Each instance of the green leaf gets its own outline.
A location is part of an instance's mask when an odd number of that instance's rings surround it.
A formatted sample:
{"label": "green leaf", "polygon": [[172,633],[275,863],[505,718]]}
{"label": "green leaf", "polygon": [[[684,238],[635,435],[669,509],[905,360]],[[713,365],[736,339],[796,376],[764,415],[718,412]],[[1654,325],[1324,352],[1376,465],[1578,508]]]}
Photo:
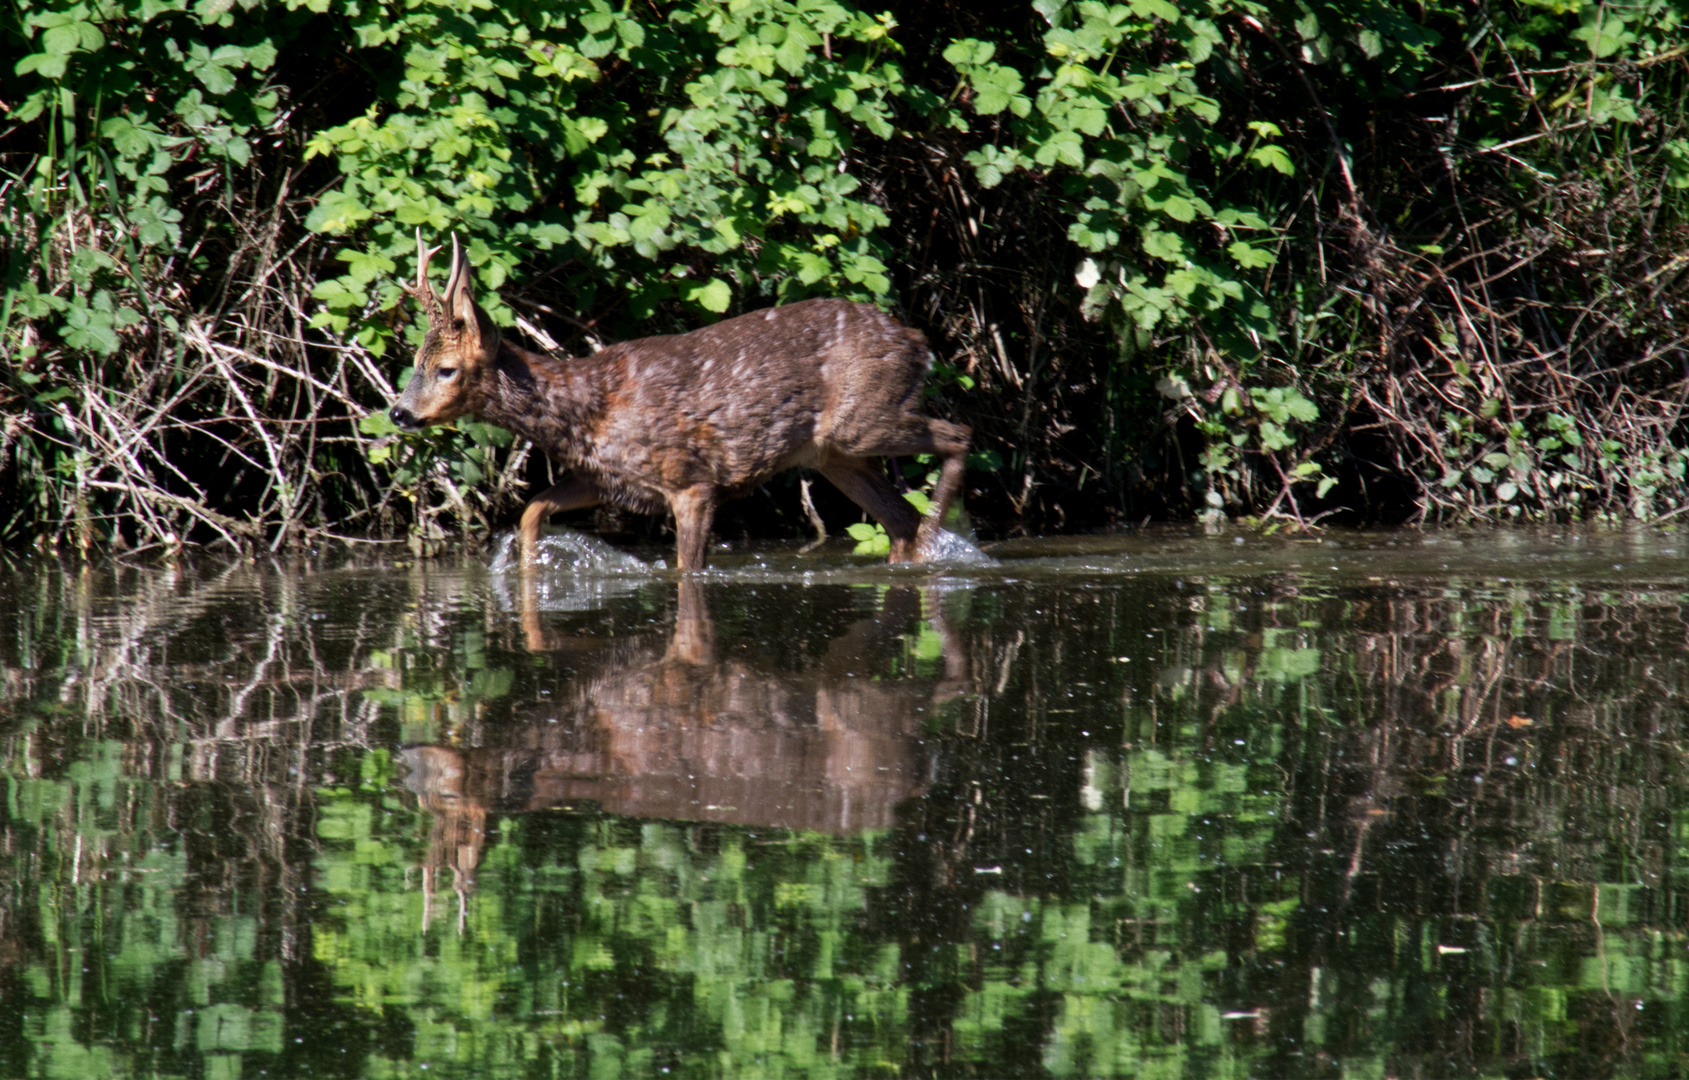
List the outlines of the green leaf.
{"label": "green leaf", "polygon": [[194,74],[211,94],[221,96],[234,89],[237,84],[235,77],[227,68],[215,63],[205,63],[195,69]]}
{"label": "green leaf", "polygon": [[63,332],[65,343],[71,348],[95,351],[103,355],[110,355],[118,351],[121,343],[113,326],[110,313],[83,306],[73,306],[67,311]]}
{"label": "green leaf", "polygon": [[151,151],[156,144],[152,133],[134,124],[128,117],[116,116],[104,120],[101,124],[101,134],[112,142],[115,149],[125,157],[138,157]]}
{"label": "green leaf", "polygon": [[59,25],[46,30],[42,36],[42,46],[45,52],[62,57],[77,52],[94,52],[104,47],[105,39],[100,29],[91,22],[78,21]]}
{"label": "green leaf", "polygon": [[994,145],[988,144],[967,154],[964,160],[974,166],[977,178],[982,187],[989,189],[996,186],[1019,166],[1019,156],[1012,150],[1007,152]]}
{"label": "green leaf", "polygon": [[1133,12],[1143,18],[1159,18],[1170,23],[1180,22],[1183,14],[1177,6],[1167,0],[1130,0],[1128,5]]}
{"label": "green leaf", "polygon": [[20,76],[34,73],[47,80],[56,80],[63,77],[67,68],[68,54],[58,53],[37,53],[26,56],[15,65],[14,72]]}
{"label": "green leaf", "polygon": [[374,216],[372,211],[361,203],[355,195],[342,191],[327,194],[306,217],[306,228],[316,232],[341,232]]}
{"label": "green leaf", "polygon": [[401,430],[392,422],[388,413],[384,408],[371,413],[361,418],[358,424],[358,430],[364,434],[379,437],[395,434]]}
{"label": "green leaf", "polygon": [[336,255],[339,260],[348,264],[348,275],[358,287],[366,286],[377,279],[391,276],[397,271],[397,265],[393,260],[381,254],[371,254],[356,250],[343,250]]}
{"label": "green leaf", "polygon": [[278,50],[268,39],[245,49],[247,63],[260,70],[266,70],[273,65],[278,55]]}
{"label": "green leaf", "polygon": [[1079,132],[1069,131],[1056,131],[1045,142],[1038,146],[1034,154],[1034,160],[1045,166],[1064,164],[1077,168],[1083,165],[1085,160],[1082,140]]}
{"label": "green leaf", "polygon": [[833,272],[833,265],[825,255],[815,252],[803,251],[796,254],[795,259],[799,280],[806,286],[815,284],[828,278]]}
{"label": "green leaf", "polygon": [[1183,240],[1178,234],[1153,228],[1144,228],[1141,233],[1143,247],[1146,254],[1168,262],[1183,263],[1186,255]]}
{"label": "green leaf", "polygon": [[847,526],[846,533],[857,542],[854,553],[864,555],[878,555],[890,553],[890,540],[883,527],[876,523],[857,522]]}
{"label": "green leaf", "polygon": [[1257,147],[1250,151],[1249,156],[1250,160],[1259,165],[1273,169],[1287,176],[1293,176],[1295,172],[1294,164],[1283,147],[1273,144],[1266,144]]}
{"label": "green leaf", "polygon": [[942,58],[953,66],[959,67],[980,65],[990,62],[995,53],[996,44],[969,38],[955,41],[942,52]]}
{"label": "green leaf", "polygon": [[1637,40],[1636,34],[1630,31],[1621,16],[1606,4],[1592,6],[1584,10],[1582,27],[1571,32],[1571,37],[1587,43],[1590,51],[1596,59],[1605,59],[1635,44]]}
{"label": "green leaf", "polygon": [[1012,107],[1018,100],[1024,102],[1021,92],[1024,86],[1021,76],[1014,69],[997,65],[992,66],[969,76],[976,93],[973,104],[976,112],[983,115],[993,115]]}
{"label": "green leaf", "polygon": [[1260,425],[1260,437],[1262,445],[1267,451],[1274,452],[1288,448],[1294,444],[1294,439],[1281,427],[1270,420],[1261,420]]}
{"label": "green leaf", "polygon": [[1190,200],[1181,196],[1172,196],[1163,201],[1160,207],[1161,211],[1169,217],[1182,223],[1188,223],[1194,221],[1196,216],[1196,205]]}
{"label": "green leaf", "polygon": [[1235,241],[1227,247],[1228,254],[1238,265],[1250,269],[1264,268],[1272,265],[1277,259],[1271,250],[1243,241]]}
{"label": "green leaf", "polygon": [[685,299],[716,313],[724,313],[732,302],[732,291],[729,285],[719,278],[712,278],[709,282],[688,288],[685,292]]}
{"label": "green leaf", "polygon": [[466,435],[476,447],[508,447],[514,440],[514,433],[500,426],[479,421],[463,419],[458,421],[456,426]]}

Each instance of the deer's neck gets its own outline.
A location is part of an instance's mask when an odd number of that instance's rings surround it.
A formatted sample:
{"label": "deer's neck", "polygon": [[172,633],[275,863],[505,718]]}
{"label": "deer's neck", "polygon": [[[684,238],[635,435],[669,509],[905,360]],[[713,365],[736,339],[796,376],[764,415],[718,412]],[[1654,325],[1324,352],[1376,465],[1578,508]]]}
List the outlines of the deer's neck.
{"label": "deer's neck", "polygon": [[603,410],[602,388],[590,369],[595,367],[590,357],[560,360],[506,343],[502,343],[491,372],[482,379],[475,412],[483,420],[504,427],[531,440],[554,458],[577,462],[586,457],[594,418]]}

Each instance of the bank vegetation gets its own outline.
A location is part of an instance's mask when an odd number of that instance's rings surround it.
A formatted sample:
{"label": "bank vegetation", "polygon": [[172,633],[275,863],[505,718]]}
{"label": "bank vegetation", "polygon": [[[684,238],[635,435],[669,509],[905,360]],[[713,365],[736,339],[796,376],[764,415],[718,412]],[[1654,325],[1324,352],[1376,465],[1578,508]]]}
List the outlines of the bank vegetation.
{"label": "bank vegetation", "polygon": [[[1681,2],[1184,2],[895,3],[862,9],[830,0],[677,0],[671,3],[275,0],[17,0],[0,12],[0,353],[0,544],[144,551],[203,541],[249,551],[337,537],[439,543],[502,526],[550,466],[503,431],[471,423],[412,437],[382,420],[420,331],[401,283],[415,272],[415,234],[462,237],[505,332],[534,347],[574,351],[818,294],[880,302],[929,334],[940,356],[929,407],[976,430],[968,503],[982,535],[1096,528],[1154,518],[1253,516],[1282,522],[1675,518],[1689,505],[1685,272],[1689,267],[1689,60]],[[804,531],[795,478],[745,502],[727,528],[764,535]],[[856,518],[848,503],[822,501],[834,529]],[[919,461],[898,463],[914,489],[928,472]]]}

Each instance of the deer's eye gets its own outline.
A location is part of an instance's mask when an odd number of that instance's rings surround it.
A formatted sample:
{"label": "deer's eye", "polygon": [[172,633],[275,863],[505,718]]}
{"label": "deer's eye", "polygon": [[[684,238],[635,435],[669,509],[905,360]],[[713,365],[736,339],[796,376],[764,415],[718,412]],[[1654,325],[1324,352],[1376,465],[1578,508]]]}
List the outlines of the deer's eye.
{"label": "deer's eye", "polygon": [[439,381],[446,382],[450,381],[458,375],[458,369],[454,367],[441,367],[436,369],[436,377]]}

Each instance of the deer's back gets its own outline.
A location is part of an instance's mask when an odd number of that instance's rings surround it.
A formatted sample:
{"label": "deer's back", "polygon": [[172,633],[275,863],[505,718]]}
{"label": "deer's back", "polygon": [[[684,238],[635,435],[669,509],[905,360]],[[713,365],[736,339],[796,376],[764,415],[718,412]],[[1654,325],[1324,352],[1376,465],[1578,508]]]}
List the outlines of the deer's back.
{"label": "deer's back", "polygon": [[687,334],[640,339],[614,345],[578,362],[597,365],[601,405],[587,440],[585,466],[636,499],[640,487],[676,491],[704,481],[730,491],[753,486],[782,469],[816,460],[835,433],[857,431],[915,408],[930,354],[924,337],[869,305],[837,300],[815,300],[743,315]]}

